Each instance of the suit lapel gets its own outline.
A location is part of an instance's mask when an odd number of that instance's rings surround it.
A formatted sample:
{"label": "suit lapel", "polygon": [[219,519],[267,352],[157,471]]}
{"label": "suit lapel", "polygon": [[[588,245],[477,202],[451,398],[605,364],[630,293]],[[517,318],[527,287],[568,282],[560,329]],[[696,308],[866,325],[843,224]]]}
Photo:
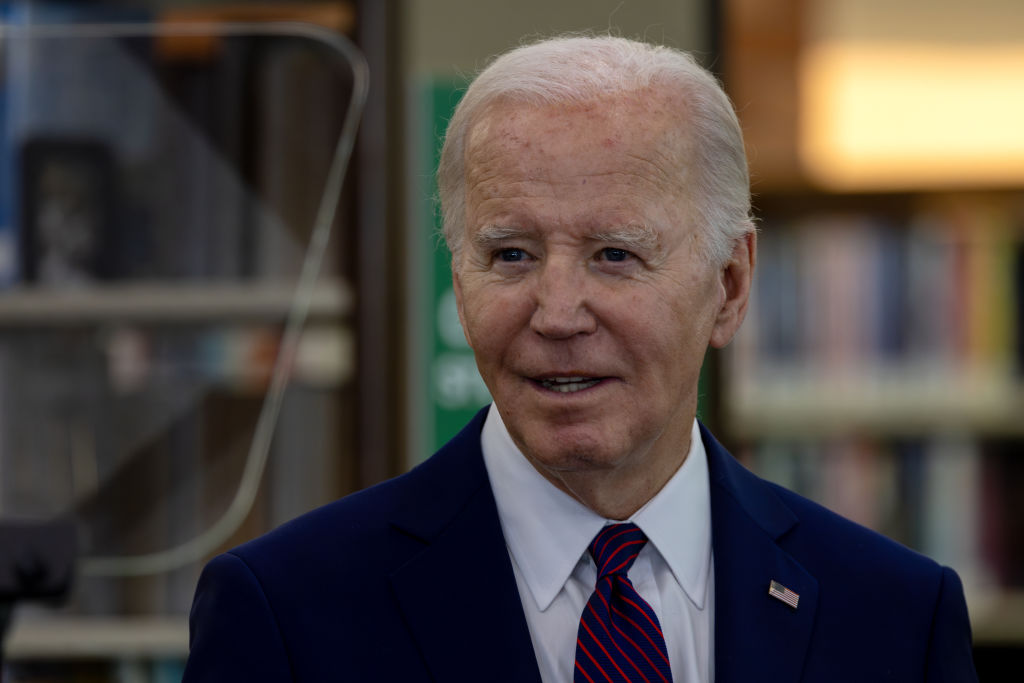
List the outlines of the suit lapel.
{"label": "suit lapel", "polygon": [[437,455],[436,484],[430,501],[410,501],[410,515],[394,521],[395,531],[421,538],[425,548],[390,577],[394,596],[435,680],[455,683],[486,680],[501,683],[540,683],[539,673],[517,587],[480,450],[479,437],[485,410]]}
{"label": "suit lapel", "polygon": [[[779,683],[799,682],[817,610],[818,586],[815,578],[777,544],[778,539],[799,521],[766,484],[744,469],[702,428],[708,454],[711,485],[712,526],[715,571],[715,675],[717,683],[743,683],[754,680],[767,680]],[[768,594],[772,580],[799,595],[798,607],[794,608]]]}

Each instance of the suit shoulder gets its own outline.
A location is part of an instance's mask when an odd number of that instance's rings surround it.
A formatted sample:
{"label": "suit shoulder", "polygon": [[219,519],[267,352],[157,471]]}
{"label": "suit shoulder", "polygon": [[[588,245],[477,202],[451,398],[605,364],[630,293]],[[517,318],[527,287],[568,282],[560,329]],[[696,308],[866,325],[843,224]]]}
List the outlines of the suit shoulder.
{"label": "suit shoulder", "polygon": [[[843,654],[833,644],[854,642],[850,630],[851,624],[870,625],[871,635],[862,641],[862,651],[881,651],[887,642],[899,642],[899,659],[913,666],[894,680],[907,680],[919,665],[928,668],[928,681],[976,681],[970,651],[971,631],[962,584],[955,571],[879,533],[852,521],[808,499],[770,482],[769,487],[800,520],[777,542],[816,579],[818,587],[818,629],[825,644],[822,649],[822,662],[839,661]],[[884,624],[877,623],[884,614]]]}
{"label": "suit shoulder", "polygon": [[488,481],[480,450],[477,423],[482,421],[482,414],[442,449],[408,472],[310,511],[230,551],[254,567],[288,563],[313,562],[320,564],[326,559],[364,555],[384,569],[402,561],[453,516],[456,510]]}
{"label": "suit shoulder", "polygon": [[845,567],[848,573],[861,571],[876,576],[885,574],[892,579],[902,578],[917,581],[927,577],[937,584],[942,580],[942,567],[932,559],[878,532],[851,520],[803,496],[772,482],[765,482],[800,521],[781,541],[787,549],[811,563],[828,563],[831,570]]}
{"label": "suit shoulder", "polygon": [[883,535],[848,519],[801,495],[756,475],[741,464],[702,426],[702,434],[708,454],[712,486],[733,499],[763,531],[809,568],[816,565],[828,565],[820,568],[836,569],[835,575],[850,576],[851,572],[861,571],[862,575],[877,576],[881,572],[897,577],[903,574],[934,577],[935,583],[941,580],[941,568],[937,563]]}
{"label": "suit shoulder", "polygon": [[416,469],[397,477],[348,495],[307,512],[254,539],[234,548],[231,552],[248,562],[263,555],[291,552],[298,548],[323,548],[341,544],[351,548],[383,532],[388,526],[388,521],[405,498],[412,495],[417,483]]}

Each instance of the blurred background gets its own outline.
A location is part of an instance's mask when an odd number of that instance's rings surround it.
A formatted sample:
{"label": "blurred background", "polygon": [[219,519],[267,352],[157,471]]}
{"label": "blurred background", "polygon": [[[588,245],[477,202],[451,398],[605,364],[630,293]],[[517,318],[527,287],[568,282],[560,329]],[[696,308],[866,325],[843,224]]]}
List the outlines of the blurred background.
{"label": "blurred background", "polygon": [[489,400],[457,323],[446,252],[438,236],[433,176],[443,128],[468,80],[493,55],[529,39],[566,31],[608,32],[689,49],[724,81],[744,125],[761,233],[754,299],[745,326],[728,349],[708,355],[702,379],[700,416],[745,465],[958,570],[965,583],[982,681],[1008,680],[1024,661],[1024,126],[1024,6],[1017,0],[576,0],[568,1],[372,0],[288,2],[0,0],[0,431],[0,617],[5,681],[178,681],[187,652],[187,613],[199,570],[207,558],[320,504],[402,472],[426,457]]}

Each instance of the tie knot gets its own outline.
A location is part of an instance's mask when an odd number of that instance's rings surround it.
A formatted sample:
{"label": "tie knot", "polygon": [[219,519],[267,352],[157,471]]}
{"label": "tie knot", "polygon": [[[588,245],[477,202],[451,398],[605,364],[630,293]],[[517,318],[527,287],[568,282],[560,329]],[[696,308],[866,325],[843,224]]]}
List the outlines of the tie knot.
{"label": "tie knot", "polygon": [[588,548],[595,562],[599,579],[611,574],[626,574],[647,540],[646,535],[633,523],[623,523],[606,526],[595,537]]}

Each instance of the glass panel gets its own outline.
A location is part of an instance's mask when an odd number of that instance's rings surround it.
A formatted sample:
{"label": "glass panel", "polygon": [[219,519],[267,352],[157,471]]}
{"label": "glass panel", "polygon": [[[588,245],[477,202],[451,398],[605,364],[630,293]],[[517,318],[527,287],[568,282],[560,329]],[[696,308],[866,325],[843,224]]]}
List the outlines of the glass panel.
{"label": "glass panel", "polygon": [[[0,520],[72,518],[79,528],[82,576],[152,575],[185,569],[176,587],[164,587],[153,608],[186,609],[199,561],[330,495],[316,489],[338,474],[328,457],[311,457],[308,450],[337,448],[339,417],[352,356],[346,322],[352,296],[346,287],[346,222],[352,205],[342,185],[367,85],[366,64],[343,36],[306,24],[1,26],[0,51]],[[285,439],[301,475],[282,467],[283,484],[254,511],[252,506],[274,439]],[[127,597],[110,599],[115,583],[98,581],[76,598],[84,611],[123,611]],[[297,422],[286,437],[274,433],[283,420]],[[340,233],[328,250],[332,227]]]}

